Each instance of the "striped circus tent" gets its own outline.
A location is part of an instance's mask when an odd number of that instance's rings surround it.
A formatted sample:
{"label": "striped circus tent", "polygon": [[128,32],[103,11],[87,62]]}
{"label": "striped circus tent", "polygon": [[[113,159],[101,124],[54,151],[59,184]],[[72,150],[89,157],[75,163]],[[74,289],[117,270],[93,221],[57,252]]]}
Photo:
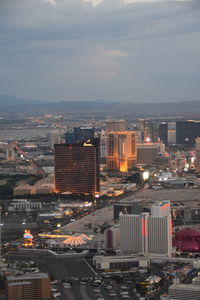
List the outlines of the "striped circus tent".
{"label": "striped circus tent", "polygon": [[66,245],[73,246],[78,246],[86,244],[90,239],[91,241],[91,238],[85,234],[81,234],[79,235],[75,234],[75,235],[70,236],[62,242]]}

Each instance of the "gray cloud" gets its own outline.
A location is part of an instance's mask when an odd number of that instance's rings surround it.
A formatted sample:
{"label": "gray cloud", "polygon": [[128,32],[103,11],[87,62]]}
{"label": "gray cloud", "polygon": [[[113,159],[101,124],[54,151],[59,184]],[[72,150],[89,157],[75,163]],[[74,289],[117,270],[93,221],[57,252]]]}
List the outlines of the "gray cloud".
{"label": "gray cloud", "polygon": [[0,93],[7,93],[30,98],[43,98],[53,100],[79,100],[86,99],[91,100],[96,98],[105,97],[115,100],[142,101],[169,101],[197,99],[200,91],[198,82],[200,71],[200,67],[198,50],[200,45],[200,8],[196,0],[185,2],[170,0],[157,1],[149,3],[130,3],[125,5],[124,0],[105,0],[95,7],[90,3],[79,0],[17,0],[0,0]]}

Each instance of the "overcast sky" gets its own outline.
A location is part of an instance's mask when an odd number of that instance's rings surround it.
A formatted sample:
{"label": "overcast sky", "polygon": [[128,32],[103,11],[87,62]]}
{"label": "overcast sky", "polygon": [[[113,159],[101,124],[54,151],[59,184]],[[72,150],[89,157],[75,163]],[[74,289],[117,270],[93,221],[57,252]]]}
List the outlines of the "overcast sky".
{"label": "overcast sky", "polygon": [[140,102],[160,102],[194,100],[200,100],[200,0],[190,0],[186,1],[174,0],[0,0],[0,94],[9,94],[28,99],[44,99],[53,101],[66,100],[86,100],[107,99],[119,101]]}

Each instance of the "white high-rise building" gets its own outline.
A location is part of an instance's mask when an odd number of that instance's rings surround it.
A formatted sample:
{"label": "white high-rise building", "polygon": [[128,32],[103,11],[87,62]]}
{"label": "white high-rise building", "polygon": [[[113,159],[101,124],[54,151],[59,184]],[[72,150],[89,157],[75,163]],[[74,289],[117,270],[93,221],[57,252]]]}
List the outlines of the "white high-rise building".
{"label": "white high-rise building", "polygon": [[163,201],[151,207],[151,213],[143,213],[139,215],[126,214],[120,215],[120,243],[121,251],[125,253],[132,253],[155,254],[167,256],[171,256],[172,248],[172,227],[170,211],[170,201]]}
{"label": "white high-rise building", "polygon": [[139,215],[135,215],[123,214],[119,216],[120,222],[120,247],[123,253],[138,253],[143,252],[142,243],[142,234],[141,236],[142,231],[142,227],[141,216]]}
{"label": "white high-rise building", "polygon": [[50,149],[54,150],[52,149],[54,149],[54,145],[56,144],[60,144],[61,142],[61,137],[58,131],[54,130],[55,131],[51,131],[49,137],[49,143]]}

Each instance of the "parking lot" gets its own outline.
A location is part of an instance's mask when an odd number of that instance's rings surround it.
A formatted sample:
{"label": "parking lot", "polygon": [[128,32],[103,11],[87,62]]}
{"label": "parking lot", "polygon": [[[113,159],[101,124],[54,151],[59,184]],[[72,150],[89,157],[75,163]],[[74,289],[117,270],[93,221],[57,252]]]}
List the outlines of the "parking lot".
{"label": "parking lot", "polygon": [[54,281],[52,284],[55,297],[52,299],[61,300],[100,300],[106,299],[104,300],[131,299],[139,300],[152,299],[157,300],[162,292],[162,290],[167,288],[165,282],[161,285],[156,287],[154,286],[149,292],[145,294],[138,286],[138,282],[143,282],[145,279],[145,275],[136,274],[134,275],[127,275],[126,277],[123,275],[111,276],[107,275],[103,277],[96,277],[85,279],[74,278],[72,279],[60,281]]}

